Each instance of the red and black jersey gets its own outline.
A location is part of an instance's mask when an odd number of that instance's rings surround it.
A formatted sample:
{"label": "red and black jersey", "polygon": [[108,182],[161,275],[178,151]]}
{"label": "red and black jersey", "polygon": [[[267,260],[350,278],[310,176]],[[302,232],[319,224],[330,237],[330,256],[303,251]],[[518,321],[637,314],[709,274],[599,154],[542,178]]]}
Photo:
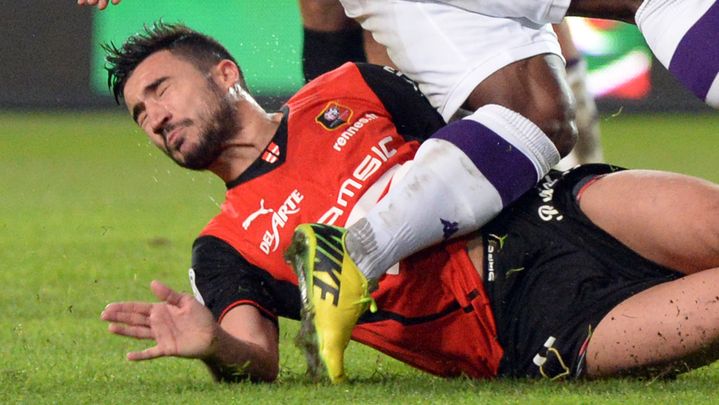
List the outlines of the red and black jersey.
{"label": "red and black jersey", "polygon": [[[197,294],[218,319],[236,305],[253,305],[271,320],[281,316],[299,320],[300,302],[296,276],[282,257],[296,226],[302,223],[318,222],[343,226],[360,216],[385,193],[395,173],[412,158],[420,142],[444,124],[442,119],[410,81],[392,70],[376,66],[349,63],[312,81],[291,98],[282,109],[284,116],[275,136],[261,156],[238,178],[230,183],[221,211],[205,228],[193,246],[192,282]],[[379,312],[364,315],[353,333],[353,338],[421,369],[443,376],[466,375],[479,378],[495,376],[502,351],[495,340],[494,320],[480,278],[468,258],[464,242],[459,241],[417,253],[380,280],[379,288],[373,295],[379,307]]]}

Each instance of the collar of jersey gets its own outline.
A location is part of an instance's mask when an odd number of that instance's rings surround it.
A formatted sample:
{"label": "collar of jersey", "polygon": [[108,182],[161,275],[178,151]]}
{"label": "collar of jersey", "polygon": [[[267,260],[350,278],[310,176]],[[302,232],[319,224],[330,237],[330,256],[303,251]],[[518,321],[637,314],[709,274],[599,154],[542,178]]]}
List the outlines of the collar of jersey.
{"label": "collar of jersey", "polygon": [[273,170],[283,164],[286,158],[287,140],[287,123],[289,112],[288,106],[283,106],[280,111],[283,115],[280,124],[275,133],[271,141],[278,145],[280,152],[279,158],[275,163],[270,163],[262,159],[262,154],[242,173],[235,179],[226,183],[226,188],[230,189],[267,173]]}

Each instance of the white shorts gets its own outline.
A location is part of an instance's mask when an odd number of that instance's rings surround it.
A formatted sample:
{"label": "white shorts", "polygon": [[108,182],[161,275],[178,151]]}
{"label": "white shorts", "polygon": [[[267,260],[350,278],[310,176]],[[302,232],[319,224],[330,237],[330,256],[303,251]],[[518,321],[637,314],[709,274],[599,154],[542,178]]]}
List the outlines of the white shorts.
{"label": "white shorts", "polygon": [[489,16],[505,18],[524,18],[536,23],[542,24],[551,23],[560,23],[567,11],[571,0],[407,0],[407,1],[423,3],[442,3],[473,12]]}
{"label": "white shorts", "polygon": [[[562,56],[556,36],[550,25],[535,23],[526,18],[503,18],[489,16],[436,1],[388,0],[341,0],[348,16],[357,19],[365,29],[371,32],[377,41],[387,47],[390,58],[401,71],[418,83],[422,91],[447,122],[456,113],[476,86],[494,72],[514,62],[536,55],[550,53]],[[455,0],[456,3],[472,3],[478,0]],[[513,0],[496,0],[499,5]],[[493,9],[499,13],[500,6]]]}

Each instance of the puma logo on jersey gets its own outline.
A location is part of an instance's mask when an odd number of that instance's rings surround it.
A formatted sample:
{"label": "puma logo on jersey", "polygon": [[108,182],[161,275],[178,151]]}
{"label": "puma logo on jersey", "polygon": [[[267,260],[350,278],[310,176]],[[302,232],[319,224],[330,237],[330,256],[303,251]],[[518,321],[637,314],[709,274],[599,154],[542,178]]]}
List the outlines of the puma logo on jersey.
{"label": "puma logo on jersey", "polygon": [[274,209],[266,209],[264,206],[264,199],[260,199],[260,208],[256,211],[251,214],[243,221],[242,225],[243,229],[248,230],[252,222],[260,216],[263,215],[274,212]]}

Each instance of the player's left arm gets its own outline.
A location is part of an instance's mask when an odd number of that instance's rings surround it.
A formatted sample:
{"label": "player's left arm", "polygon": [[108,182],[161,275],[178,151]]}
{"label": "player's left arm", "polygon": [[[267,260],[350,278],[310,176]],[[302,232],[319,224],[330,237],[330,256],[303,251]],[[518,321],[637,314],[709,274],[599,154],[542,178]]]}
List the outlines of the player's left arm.
{"label": "player's left arm", "polygon": [[153,281],[150,287],[160,302],[122,302],[109,304],[101,314],[103,320],[110,322],[109,331],[115,334],[134,338],[154,340],[156,345],[141,351],[129,352],[127,358],[132,361],[147,360],[170,356],[202,360],[209,368],[215,378],[222,381],[231,381],[249,378],[255,381],[273,381],[278,373],[278,337],[276,325],[269,319],[261,315],[255,307],[245,305],[234,308],[227,313],[221,323],[217,323],[211,312],[191,295],[177,292],[157,281]]}
{"label": "player's left arm", "polygon": [[[211,312],[216,323],[220,325],[225,340],[221,350],[217,350],[211,358],[204,359],[215,379],[222,381],[236,381],[250,378],[254,380],[271,381],[276,377],[279,369],[279,326],[276,318],[281,315],[292,316],[287,307],[295,308],[299,303],[299,295],[296,287],[290,283],[280,283],[268,272],[251,264],[240,252],[223,240],[209,235],[200,236],[193,244],[192,265],[189,275],[195,298]],[[297,294],[297,303],[287,297],[293,293]],[[225,331],[231,336],[224,336]]]}
{"label": "player's left arm", "polygon": [[380,100],[390,115],[399,133],[405,137],[425,140],[445,124],[440,114],[431,105],[415,83],[402,73],[390,67],[358,63],[357,67],[366,83]]}
{"label": "player's left arm", "polygon": [[270,382],[275,380],[279,372],[279,339],[277,325],[258,311],[256,307],[249,305],[240,305],[227,312],[220,323],[220,327],[210,355],[202,358],[217,381],[234,381],[244,379],[248,377],[252,380]]}

